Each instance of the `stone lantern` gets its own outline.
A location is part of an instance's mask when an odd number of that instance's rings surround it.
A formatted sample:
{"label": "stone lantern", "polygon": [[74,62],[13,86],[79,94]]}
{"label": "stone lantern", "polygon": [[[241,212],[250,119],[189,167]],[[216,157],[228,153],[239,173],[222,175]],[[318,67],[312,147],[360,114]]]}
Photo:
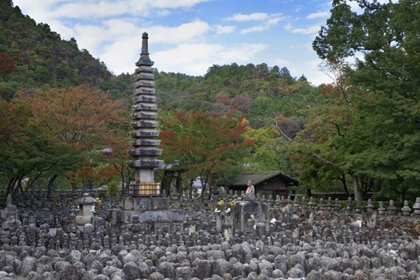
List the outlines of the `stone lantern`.
{"label": "stone lantern", "polygon": [[76,217],[75,216],[75,221],[77,226],[83,226],[86,224],[91,222],[91,219],[93,215],[93,208],[95,205],[96,200],[87,193],[83,193],[83,197],[79,198],[76,202],[79,207],[79,211]]}

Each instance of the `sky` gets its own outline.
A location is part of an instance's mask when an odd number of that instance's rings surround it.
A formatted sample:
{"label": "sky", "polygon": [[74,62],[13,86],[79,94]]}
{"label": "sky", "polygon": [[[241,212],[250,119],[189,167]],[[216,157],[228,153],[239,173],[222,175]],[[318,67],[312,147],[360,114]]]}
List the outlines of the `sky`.
{"label": "sky", "polygon": [[240,65],[265,63],[270,67],[277,66],[281,68],[286,67],[293,77],[299,78],[302,74],[314,85],[333,82],[330,77],[321,70],[321,61],[312,49],[312,42],[330,15],[332,0],[41,0],[13,0],[14,6],[19,6],[22,12],[28,15],[38,23],[46,23],[65,40],[75,38],[80,49],[86,49],[94,57],[104,62],[109,70],[116,75],[134,72],[141,50],[142,32],[149,33],[149,53],[154,65],[159,71],[181,73],[196,76],[203,76],[211,66],[236,63]]}

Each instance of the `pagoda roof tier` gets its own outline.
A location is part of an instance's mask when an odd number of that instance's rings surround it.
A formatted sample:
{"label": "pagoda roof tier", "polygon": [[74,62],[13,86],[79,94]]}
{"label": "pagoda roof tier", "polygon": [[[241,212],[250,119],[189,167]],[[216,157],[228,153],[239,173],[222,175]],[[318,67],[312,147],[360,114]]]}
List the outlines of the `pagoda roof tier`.
{"label": "pagoda roof tier", "polygon": [[141,95],[139,96],[138,96],[134,98],[133,99],[133,100],[136,104],[141,102],[150,103],[156,103],[156,96],[150,95]]}
{"label": "pagoda roof tier", "polygon": [[149,66],[143,65],[141,66],[137,68],[136,68],[135,72],[137,73],[142,72],[153,72],[154,70],[154,68]]}
{"label": "pagoda roof tier", "polygon": [[150,148],[138,148],[129,150],[128,151],[129,156],[133,157],[140,156],[160,156],[162,153],[162,149]]}
{"label": "pagoda roof tier", "polygon": [[156,93],[156,90],[153,88],[144,87],[140,87],[133,90],[133,93],[136,95],[144,94],[153,95]]}
{"label": "pagoda roof tier", "polygon": [[135,77],[136,80],[142,79],[149,80],[154,80],[154,74],[152,73],[141,73],[143,72],[140,73],[137,75]]}
{"label": "pagoda roof tier", "polygon": [[132,107],[134,108],[134,109],[138,111],[142,110],[151,111],[156,111],[157,109],[157,105],[153,103],[138,103]]}
{"label": "pagoda roof tier", "polygon": [[134,113],[131,115],[133,119],[137,120],[146,119],[157,119],[158,115],[156,112],[149,112],[142,111]]}
{"label": "pagoda roof tier", "polygon": [[130,143],[133,147],[144,146],[156,146],[160,145],[161,140],[155,139],[151,139],[144,138],[140,139],[135,139],[134,141],[130,141]]}
{"label": "pagoda roof tier", "polygon": [[142,168],[146,169],[148,168],[152,169],[157,168],[161,168],[164,164],[163,160],[158,160],[154,158],[152,159],[153,158],[149,159],[143,158],[141,159],[139,159],[127,162],[128,166],[132,167],[133,168]]}
{"label": "pagoda roof tier", "polygon": [[158,137],[160,133],[160,131],[152,129],[138,129],[140,130],[132,131],[131,133],[131,137],[134,138],[145,138]]}
{"label": "pagoda roof tier", "polygon": [[150,60],[149,55],[148,57],[148,53],[147,55],[141,55],[139,60],[138,61],[137,63],[136,61],[136,66],[153,66],[154,64],[154,62]]}
{"label": "pagoda roof tier", "polygon": [[134,83],[134,85],[135,88],[144,87],[142,86],[149,87],[154,87],[155,83],[154,81],[150,80],[140,80]]}
{"label": "pagoda roof tier", "polygon": [[158,127],[158,123],[157,121],[149,120],[137,120],[139,121],[131,122],[131,127],[135,129],[144,128],[156,128]]}

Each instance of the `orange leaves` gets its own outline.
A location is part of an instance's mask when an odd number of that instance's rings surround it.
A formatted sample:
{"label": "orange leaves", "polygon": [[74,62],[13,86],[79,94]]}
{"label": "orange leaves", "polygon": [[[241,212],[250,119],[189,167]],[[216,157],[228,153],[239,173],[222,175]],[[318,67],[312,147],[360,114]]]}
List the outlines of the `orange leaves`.
{"label": "orange leaves", "polygon": [[33,121],[44,126],[61,140],[72,143],[79,144],[92,145],[94,141],[100,141],[104,134],[111,133],[113,129],[112,125],[120,125],[124,120],[120,117],[124,113],[129,113],[122,106],[122,102],[109,100],[106,94],[96,89],[91,89],[82,85],[82,86],[63,88],[58,88],[46,91],[39,91],[19,96],[18,101],[28,106],[33,112]]}

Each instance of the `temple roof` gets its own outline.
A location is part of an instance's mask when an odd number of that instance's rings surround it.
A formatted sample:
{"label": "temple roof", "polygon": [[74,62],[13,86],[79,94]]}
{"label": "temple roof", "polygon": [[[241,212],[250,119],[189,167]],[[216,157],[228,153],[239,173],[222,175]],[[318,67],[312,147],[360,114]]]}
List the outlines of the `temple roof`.
{"label": "temple roof", "polygon": [[255,185],[274,177],[278,176],[279,177],[284,181],[290,185],[298,185],[299,183],[298,181],[286,175],[281,173],[281,171],[267,171],[265,172],[246,172],[238,174],[235,181],[231,184],[229,185],[234,186],[247,186],[249,180],[251,181],[253,185]]}

